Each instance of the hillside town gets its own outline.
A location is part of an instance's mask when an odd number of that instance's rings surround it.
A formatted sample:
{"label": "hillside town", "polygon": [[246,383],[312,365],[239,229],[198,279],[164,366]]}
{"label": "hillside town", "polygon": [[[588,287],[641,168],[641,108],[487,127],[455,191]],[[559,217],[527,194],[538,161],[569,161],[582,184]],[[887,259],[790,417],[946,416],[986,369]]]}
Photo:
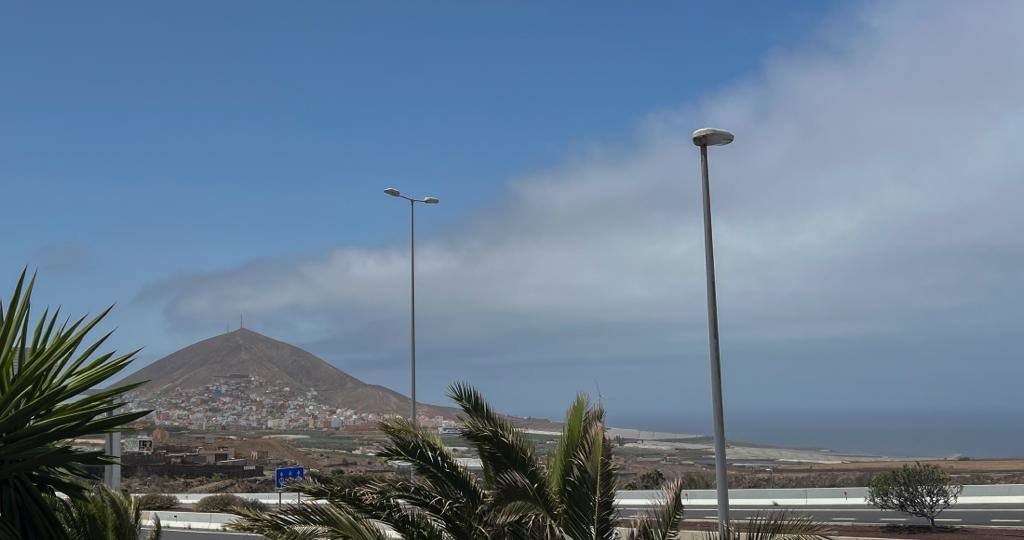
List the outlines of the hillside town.
{"label": "hillside town", "polygon": [[[207,430],[226,429],[313,430],[369,431],[375,429],[378,422],[392,415],[362,412],[330,405],[324,402],[315,389],[299,390],[249,374],[233,373],[218,377],[210,383],[197,388],[176,388],[171,392],[152,394],[138,390],[130,396],[129,407],[134,410],[152,410],[147,419],[162,427]],[[440,416],[420,416],[418,420],[420,426],[444,432],[455,429],[456,422]]]}

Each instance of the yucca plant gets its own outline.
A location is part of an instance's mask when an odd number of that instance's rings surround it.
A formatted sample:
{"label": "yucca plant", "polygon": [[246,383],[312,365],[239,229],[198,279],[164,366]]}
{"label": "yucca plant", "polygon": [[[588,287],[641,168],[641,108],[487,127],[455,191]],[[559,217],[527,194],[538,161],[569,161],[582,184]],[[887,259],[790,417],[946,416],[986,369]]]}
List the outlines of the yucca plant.
{"label": "yucca plant", "polygon": [[[116,491],[104,485],[100,484],[85,492],[78,498],[66,501],[56,499],[55,504],[58,516],[69,540],[139,540],[143,523],[138,499],[120,491]],[[160,540],[162,533],[158,518],[153,529],[146,537],[147,540]]]}
{"label": "yucca plant", "polygon": [[[317,538],[372,540],[385,539],[382,526],[387,526],[403,538],[429,540],[485,540],[508,539],[613,540],[617,521],[614,508],[615,478],[610,445],[604,434],[604,409],[590,404],[586,397],[580,395],[568,409],[563,434],[557,449],[545,463],[527,437],[504,417],[496,413],[473,387],[461,383],[450,386],[448,394],[465,414],[461,435],[475,448],[484,466],[481,479],[459,464],[437,436],[417,430],[406,420],[387,420],[380,425],[389,440],[380,454],[385,459],[410,463],[415,471],[414,479],[387,477],[356,486],[334,479],[300,485],[298,491],[327,503],[287,507],[279,512],[244,512],[245,517],[231,526],[237,530],[263,534],[272,540]],[[666,504],[651,516],[635,520],[633,540],[668,540],[674,538],[682,515],[681,486],[674,484],[666,491]]]}
{"label": "yucca plant", "polygon": [[50,315],[47,309],[33,325],[30,310],[35,277],[27,282],[23,271],[5,310],[0,302],[0,537],[30,539],[67,538],[49,498],[59,491],[76,500],[88,491],[86,466],[107,464],[110,459],[100,451],[85,451],[71,447],[70,440],[80,436],[109,433],[145,415],[148,411],[117,413],[124,404],[116,400],[139,384],[116,386],[85,396],[85,392],[110,379],[127,367],[137,351],[122,355],[111,353],[95,355],[110,333],[87,345],[86,337],[109,312],[109,308],[91,319],[61,320],[58,310]]}
{"label": "yucca plant", "polygon": [[737,523],[731,523],[726,527],[724,539],[717,531],[706,531],[705,540],[815,540],[828,539],[826,526],[806,516],[795,516],[784,510],[765,513],[756,513],[747,520],[744,526],[740,527]]}

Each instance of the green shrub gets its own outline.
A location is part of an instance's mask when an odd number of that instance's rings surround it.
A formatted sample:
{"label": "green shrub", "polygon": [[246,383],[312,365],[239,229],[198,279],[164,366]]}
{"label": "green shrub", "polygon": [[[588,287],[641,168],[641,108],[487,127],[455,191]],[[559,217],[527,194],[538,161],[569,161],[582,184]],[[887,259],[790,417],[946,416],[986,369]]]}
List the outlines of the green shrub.
{"label": "green shrub", "polygon": [[158,494],[145,494],[138,497],[138,505],[141,510],[163,510],[175,508],[179,505],[179,501],[174,495]]}
{"label": "green shrub", "polygon": [[263,511],[266,510],[266,505],[260,501],[245,499],[233,494],[219,494],[207,496],[203,498],[196,503],[195,510],[201,512],[213,512],[236,513],[236,508],[243,508],[249,510]]}
{"label": "green shrub", "polygon": [[882,510],[893,510],[928,519],[932,527],[935,527],[936,516],[945,509],[955,504],[963,489],[962,485],[955,483],[947,473],[935,465],[916,463],[912,465],[905,465],[899,469],[879,474],[872,479],[869,488],[868,502]]}

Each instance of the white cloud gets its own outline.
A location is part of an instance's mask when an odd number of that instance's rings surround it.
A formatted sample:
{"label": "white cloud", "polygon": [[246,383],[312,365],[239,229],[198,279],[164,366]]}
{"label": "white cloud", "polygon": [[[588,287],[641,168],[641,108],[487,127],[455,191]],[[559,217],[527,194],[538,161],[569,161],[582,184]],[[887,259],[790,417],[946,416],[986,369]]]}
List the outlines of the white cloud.
{"label": "white cloud", "polygon": [[[706,100],[645,118],[630,148],[593,148],[556,168],[510,181],[504,203],[469,217],[458,231],[422,240],[417,251],[420,314],[427,346],[445,354],[451,362],[501,362],[511,357],[546,362],[662,358],[685,346],[700,349],[706,336],[703,255],[696,148],[689,142],[689,131],[706,123],[728,128],[738,135],[733,146],[712,150],[712,174],[724,339],[753,344],[780,340],[942,334],[1010,327],[1008,320],[1020,316],[1024,182],[1024,99],[1024,3],[882,3],[833,23],[803,49],[773,56],[755,78],[711,93]],[[372,249],[341,248],[311,259],[265,261],[156,287],[169,295],[166,316],[175,325],[226,320],[241,311],[284,328],[306,342],[317,341],[337,355],[364,358],[397,353],[405,343],[379,336],[405,318],[407,262],[405,245]],[[736,362],[756,362],[756,355],[738,355]]]}

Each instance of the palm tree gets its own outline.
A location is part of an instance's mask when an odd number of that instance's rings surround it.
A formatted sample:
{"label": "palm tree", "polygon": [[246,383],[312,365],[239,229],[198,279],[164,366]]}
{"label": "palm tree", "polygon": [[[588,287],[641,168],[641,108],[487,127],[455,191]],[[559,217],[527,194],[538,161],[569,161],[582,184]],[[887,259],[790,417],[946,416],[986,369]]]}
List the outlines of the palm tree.
{"label": "palm tree", "polygon": [[826,534],[825,525],[805,516],[794,516],[783,510],[763,514],[759,513],[755,514],[748,519],[744,527],[740,527],[735,523],[730,523],[726,528],[726,533],[724,537],[720,537],[718,531],[706,531],[705,540],[820,540],[829,538]]}
{"label": "palm tree", "polygon": [[[138,503],[138,499],[120,491],[116,491],[104,485],[97,485],[77,499],[65,501],[56,498],[55,504],[59,518],[63,525],[69,540],[138,540],[141,534],[143,521]],[[157,518],[154,528],[146,538],[150,540],[159,540],[161,536],[161,526]]]}
{"label": "palm tree", "polygon": [[[615,472],[611,459],[611,447],[605,435],[603,407],[591,405],[585,396],[579,395],[567,411],[562,437],[555,452],[543,463],[530,440],[504,417],[496,413],[475,389],[464,383],[450,385],[448,394],[465,413],[461,435],[476,449],[484,468],[480,479],[460,464],[437,436],[416,429],[406,420],[388,420],[380,424],[389,441],[379,455],[392,462],[409,462],[416,473],[413,479],[387,477],[356,486],[334,479],[303,484],[297,490],[326,504],[291,506],[279,512],[245,512],[245,518],[231,526],[237,530],[263,534],[272,540],[317,538],[375,540],[386,538],[381,525],[387,526],[403,538],[423,540],[529,539],[550,540],[609,540],[617,538],[614,504]],[[650,516],[635,520],[631,540],[668,540],[674,538],[682,515],[681,485],[675,483],[666,489],[664,506]]]}
{"label": "palm tree", "polygon": [[137,351],[118,356],[113,353],[92,356],[111,334],[107,334],[90,344],[85,344],[86,335],[96,327],[108,312],[109,308],[91,319],[60,320],[59,310],[50,315],[47,309],[33,326],[30,319],[30,300],[35,278],[27,282],[24,270],[6,309],[0,303],[0,538],[66,538],[61,524],[47,498],[59,491],[76,500],[88,490],[86,466],[107,464],[111,460],[100,451],[86,451],[74,448],[69,440],[86,435],[108,433],[145,415],[148,411],[121,413],[115,412],[125,404],[116,401],[121,395],[140,385],[114,386],[87,396],[83,393],[106,381],[127,367]]}

